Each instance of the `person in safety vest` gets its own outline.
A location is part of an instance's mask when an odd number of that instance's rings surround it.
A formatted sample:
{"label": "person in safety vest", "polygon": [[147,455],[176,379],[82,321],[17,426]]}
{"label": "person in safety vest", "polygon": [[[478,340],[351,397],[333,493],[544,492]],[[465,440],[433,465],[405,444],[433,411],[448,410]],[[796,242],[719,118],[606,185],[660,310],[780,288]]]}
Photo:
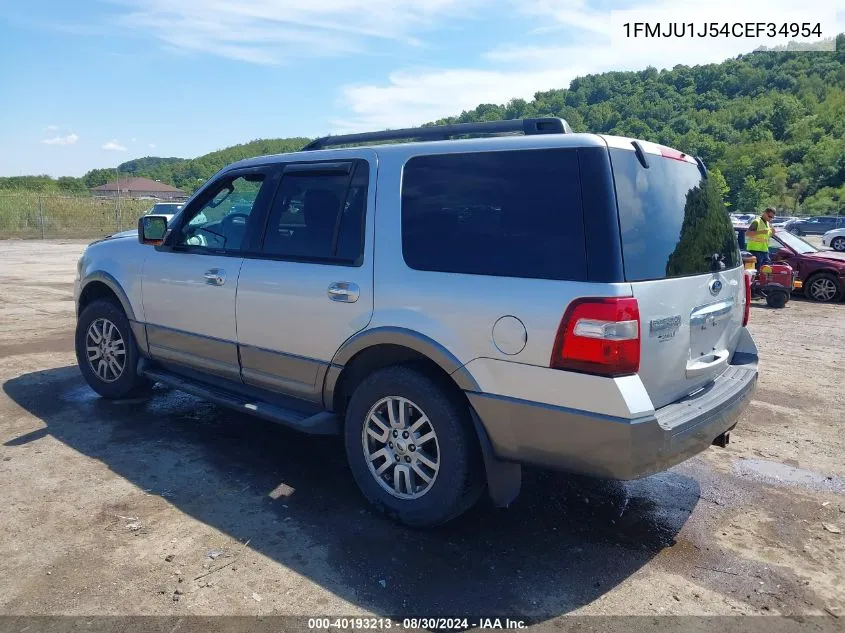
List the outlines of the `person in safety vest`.
{"label": "person in safety vest", "polygon": [[751,222],[745,236],[747,250],[756,257],[756,267],[759,272],[761,266],[765,264],[771,263],[769,252],[769,242],[770,238],[776,231],[772,224],[775,218],[776,212],[774,208],[770,207],[765,209],[762,214]]}

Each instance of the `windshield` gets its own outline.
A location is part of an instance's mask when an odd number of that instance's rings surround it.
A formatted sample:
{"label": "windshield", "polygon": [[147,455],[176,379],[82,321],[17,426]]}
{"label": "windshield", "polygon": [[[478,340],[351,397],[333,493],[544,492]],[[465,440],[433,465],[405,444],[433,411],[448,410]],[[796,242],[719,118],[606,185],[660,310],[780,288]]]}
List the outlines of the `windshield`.
{"label": "windshield", "polygon": [[791,233],[787,231],[781,231],[776,234],[776,238],[799,254],[805,254],[818,252],[818,249]]}
{"label": "windshield", "polygon": [[649,168],[642,167],[633,149],[610,149],[610,155],[614,174],[626,280],[639,281],[706,274],[712,271],[714,256],[728,269],[739,267],[740,259],[736,236],[719,191],[712,179],[703,179],[697,165],[685,161],[649,155]]}
{"label": "windshield", "polygon": [[148,211],[148,215],[160,215],[158,214],[174,215],[181,209],[182,205],[176,204],[156,204]]}

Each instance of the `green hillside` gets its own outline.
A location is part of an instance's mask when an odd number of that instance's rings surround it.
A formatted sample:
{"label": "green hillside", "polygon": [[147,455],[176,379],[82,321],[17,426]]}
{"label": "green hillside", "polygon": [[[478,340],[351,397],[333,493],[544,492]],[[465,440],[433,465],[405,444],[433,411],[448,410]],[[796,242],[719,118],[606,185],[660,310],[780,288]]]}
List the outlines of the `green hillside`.
{"label": "green hillside", "polygon": [[[701,156],[712,169],[723,174],[732,211],[752,212],[772,203],[784,211],[810,214],[845,213],[845,35],[838,36],[836,52],[758,52],[714,64],[660,71],[652,68],[637,72],[612,72],[578,78],[568,88],[537,93],[531,101],[516,99],[504,105],[486,104],[436,123],[477,121],[542,116],[561,116],[576,130],[631,136],[655,141]],[[247,157],[297,150],[309,140],[304,138],[255,140],[189,160],[144,158],[121,165],[121,172],[156,178],[191,192],[225,164]],[[92,170],[81,179],[36,177],[0,178],[0,189],[18,188],[51,191],[76,191],[113,179],[115,170]]]}

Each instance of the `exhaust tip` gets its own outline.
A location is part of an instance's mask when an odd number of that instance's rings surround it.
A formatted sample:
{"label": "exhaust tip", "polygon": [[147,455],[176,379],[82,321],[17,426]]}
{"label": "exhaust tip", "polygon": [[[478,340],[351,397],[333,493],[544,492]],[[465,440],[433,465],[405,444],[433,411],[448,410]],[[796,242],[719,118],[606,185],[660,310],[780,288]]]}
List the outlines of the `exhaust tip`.
{"label": "exhaust tip", "polygon": [[714,445],[722,448],[726,448],[730,441],[730,432],[726,432],[721,434],[714,439],[712,443]]}

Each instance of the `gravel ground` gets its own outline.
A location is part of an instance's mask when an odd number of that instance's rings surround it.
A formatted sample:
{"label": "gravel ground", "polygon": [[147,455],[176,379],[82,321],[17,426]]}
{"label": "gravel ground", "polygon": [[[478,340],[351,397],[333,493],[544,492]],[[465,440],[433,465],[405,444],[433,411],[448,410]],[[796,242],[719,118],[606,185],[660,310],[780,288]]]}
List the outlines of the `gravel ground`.
{"label": "gravel ground", "polygon": [[495,510],[483,504],[450,525],[427,533],[400,528],[370,513],[350,478],[340,441],[305,437],[162,388],[146,402],[112,403],[99,399],[83,382],[73,357],[73,275],[84,243],[75,241],[0,242],[0,492],[0,614],[311,615],[517,615],[548,624],[566,614],[689,615],[754,614],[819,615],[818,623],[845,621],[845,399],[841,381],[845,343],[845,305],[820,305],[797,299],[780,311],[754,305],[751,325],[763,362],[758,392],[725,449],[713,448],[666,473],[629,483],[598,481],[556,473],[526,472],[522,495],[510,510]]}

